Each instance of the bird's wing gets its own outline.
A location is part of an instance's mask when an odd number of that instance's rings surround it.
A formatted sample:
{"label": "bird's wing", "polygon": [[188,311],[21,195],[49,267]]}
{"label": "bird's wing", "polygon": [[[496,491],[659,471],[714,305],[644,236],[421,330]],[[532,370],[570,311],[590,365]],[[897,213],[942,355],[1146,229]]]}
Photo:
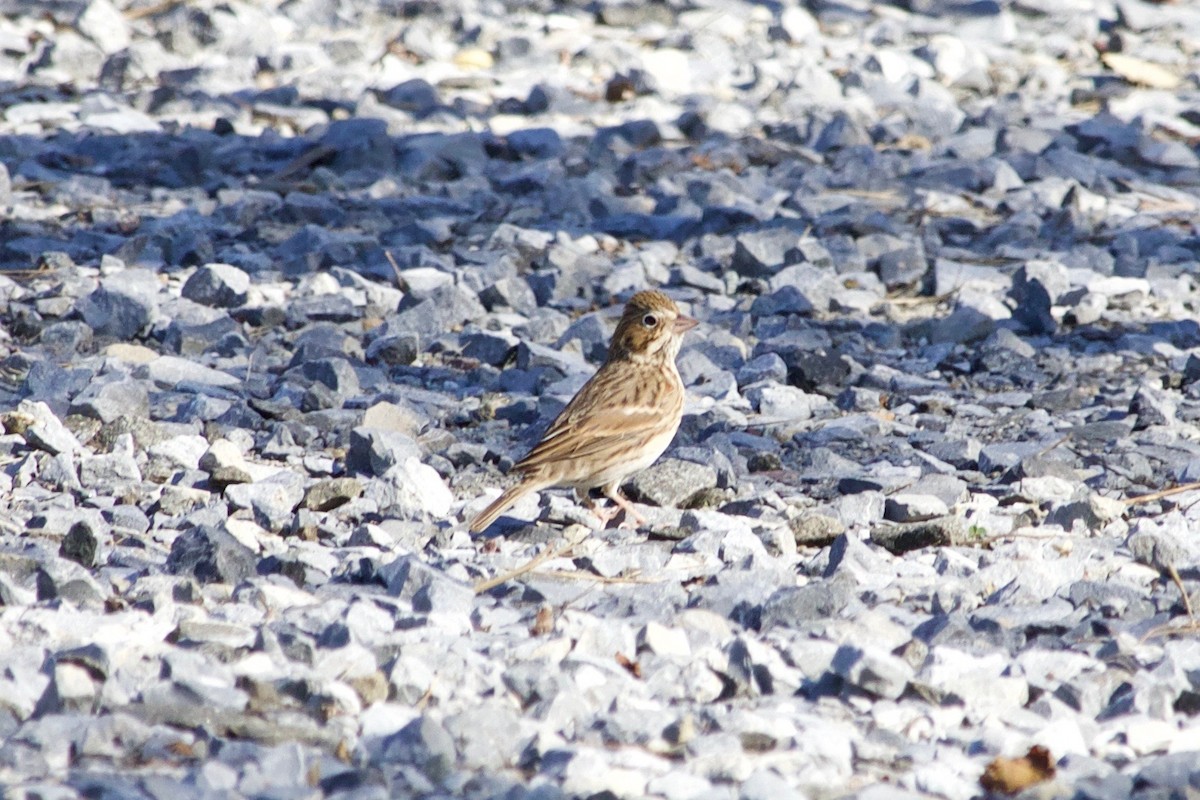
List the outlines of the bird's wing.
{"label": "bird's wing", "polygon": [[661,433],[666,410],[659,405],[630,402],[631,398],[608,395],[600,403],[583,402],[583,398],[592,396],[586,384],[551,424],[541,440],[514,468],[528,472],[550,464],[572,459],[592,457],[646,441]]}
{"label": "bird's wing", "polygon": [[662,431],[662,410],[644,407],[640,408],[607,408],[582,418],[574,425],[552,425],[543,439],[514,467],[526,472],[548,464],[568,460],[592,457],[626,447],[633,447]]}

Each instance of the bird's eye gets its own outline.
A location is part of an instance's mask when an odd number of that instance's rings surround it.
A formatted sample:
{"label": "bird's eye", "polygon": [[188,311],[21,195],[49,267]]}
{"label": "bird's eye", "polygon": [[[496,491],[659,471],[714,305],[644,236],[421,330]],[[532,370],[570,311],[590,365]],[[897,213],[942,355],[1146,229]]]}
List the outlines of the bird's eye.
{"label": "bird's eye", "polygon": [[646,314],[643,318],[643,325],[648,328],[654,328],[658,323],[658,318],[653,314]]}

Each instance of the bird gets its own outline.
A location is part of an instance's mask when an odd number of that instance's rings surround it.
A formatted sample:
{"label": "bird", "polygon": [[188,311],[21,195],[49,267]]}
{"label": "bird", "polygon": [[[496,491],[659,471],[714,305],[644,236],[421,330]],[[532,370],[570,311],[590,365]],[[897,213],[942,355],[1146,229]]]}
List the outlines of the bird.
{"label": "bird", "polygon": [[[684,334],[696,326],[698,321],[681,313],[676,303],[660,290],[643,290],[633,295],[627,302],[612,337],[605,361],[551,423],[537,444],[510,469],[520,478],[469,523],[471,533],[481,533],[523,496],[555,486],[573,487],[605,525],[620,509],[641,525],[646,522],[619,490],[623,481],[654,463],[672,442],[682,418],[685,390],[676,363]],[[606,513],[592,505],[586,493],[596,487],[617,506]]]}

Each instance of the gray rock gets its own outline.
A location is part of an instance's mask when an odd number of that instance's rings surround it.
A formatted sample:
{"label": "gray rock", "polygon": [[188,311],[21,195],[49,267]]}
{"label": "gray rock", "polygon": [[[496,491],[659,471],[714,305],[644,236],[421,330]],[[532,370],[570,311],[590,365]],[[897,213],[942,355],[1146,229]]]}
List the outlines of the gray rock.
{"label": "gray rock", "polygon": [[214,645],[228,649],[248,648],[253,646],[256,637],[254,629],[247,626],[190,619],[181,620],[174,633],[174,637],[178,642],[191,646]]}
{"label": "gray rock", "polygon": [[1066,270],[1061,265],[1050,262],[1029,262],[1021,267],[1014,276],[1009,295],[1014,304],[1013,317],[1032,334],[1053,334],[1057,328],[1057,324],[1050,311],[1057,296],[1066,288]]}
{"label": "gray rock", "polygon": [[962,518],[951,516],[943,516],[922,521],[906,522],[893,526],[879,526],[872,528],[870,536],[873,543],[896,555],[929,547],[945,547],[964,546],[970,543],[970,533]]}
{"label": "gray rock", "polygon": [[1177,402],[1172,392],[1145,385],[1141,385],[1135,392],[1129,406],[1129,412],[1137,417],[1136,429],[1142,429],[1152,426],[1170,426],[1176,423]]}
{"label": "gray rock", "polygon": [[458,756],[467,768],[495,770],[509,768],[516,764],[526,742],[519,734],[521,727],[521,720],[512,702],[505,698],[488,700],[451,716],[445,720],[445,728],[456,743]]}
{"label": "gray rock", "polygon": [[768,277],[786,265],[800,261],[797,246],[800,240],[800,233],[787,227],[770,227],[743,232],[736,237],[733,255],[732,266],[740,274],[751,277]]}
{"label": "gray rock", "polygon": [[982,630],[994,629],[1000,632],[1012,631],[1021,632],[1055,631],[1064,632],[1080,622],[1083,615],[1068,602],[1057,598],[1052,598],[1039,606],[998,604],[978,609],[972,613],[972,625]]}
{"label": "gray rock", "polygon": [[815,581],[803,587],[785,587],[773,593],[763,605],[761,613],[762,630],[768,630],[776,626],[801,629],[818,621],[841,616],[856,603],[855,587],[850,579],[835,578],[827,581]]}
{"label": "gray rock", "polygon": [[530,128],[512,132],[507,137],[508,144],[519,154],[537,159],[545,159],[558,157],[564,152],[565,148],[559,133],[552,128]]}
{"label": "gray rock", "polygon": [[1108,299],[1104,295],[1093,292],[1081,291],[1068,294],[1064,299],[1067,310],[1064,316],[1064,322],[1079,326],[1091,325],[1101,320],[1108,307]]}
{"label": "gray rock", "polygon": [[789,527],[793,534],[797,546],[810,547],[823,547],[828,545],[845,532],[845,525],[837,518],[821,514],[806,513],[790,521]]}
{"label": "gray rock", "polygon": [[896,699],[902,694],[914,676],[913,668],[903,659],[870,646],[858,647],[851,645],[843,645],[837,650],[832,663],[832,671],[857,688],[875,696],[886,699]]}
{"label": "gray rock", "polygon": [[[54,413],[65,416],[69,411],[68,399],[82,391],[93,377],[93,372],[89,369],[64,369],[48,361],[38,360],[29,365],[21,385],[21,390],[28,400],[41,401],[46,402]],[[14,360],[21,359],[17,355]]]}
{"label": "gray rock", "polygon": [[490,332],[480,332],[464,335],[463,340],[462,355],[475,359],[492,366],[501,366],[512,354],[519,341],[516,337],[509,334]]}
{"label": "gray rock", "polygon": [[979,459],[982,452],[983,446],[978,440],[971,438],[936,442],[922,448],[927,453],[961,470],[977,469],[979,465]]}
{"label": "gray rock", "polygon": [[[781,576],[770,570],[735,569],[719,571],[712,575],[690,595],[689,607],[711,611],[740,625],[757,629],[762,626],[764,605],[779,587]],[[688,548],[701,552],[697,540],[702,537],[694,535],[679,546],[681,550]],[[713,544],[719,547],[722,539],[717,539]]]}
{"label": "gray rock", "polygon": [[[256,479],[266,477],[262,468],[248,462],[237,445],[226,439],[219,439],[211,443],[199,458],[197,466],[211,476],[213,482],[221,487],[230,484],[251,482]],[[181,453],[178,457],[181,465],[186,467],[198,444],[189,444],[186,454]],[[267,474],[274,471],[268,469]]]}
{"label": "gray rock", "polygon": [[1158,570],[1180,569],[1200,563],[1200,548],[1189,534],[1187,523],[1178,512],[1171,512],[1158,519],[1142,518],[1134,524],[1126,543],[1136,560]]}
{"label": "gray rock", "polygon": [[639,651],[644,650],[666,658],[671,658],[683,660],[690,658],[692,651],[686,632],[677,628],[669,627],[657,622],[649,622],[639,631],[637,639]]}
{"label": "gray rock", "polygon": [[856,526],[868,526],[883,518],[886,501],[882,492],[870,491],[863,491],[843,496],[837,500],[835,510],[837,519],[847,528],[852,528]]}
{"label": "gray rock", "polygon": [[743,388],[743,395],[764,418],[771,420],[782,420],[799,421],[811,419],[817,412],[830,406],[829,402],[825,397],[805,391],[794,386],[782,385],[772,382],[763,382]]}
{"label": "gray rock", "polygon": [[403,599],[414,600],[422,592],[428,598],[429,586],[445,582],[453,586],[461,596],[463,589],[470,593],[472,588],[452,579],[423,561],[417,555],[401,555],[380,569],[380,576],[385,582],[389,594]]}
{"label": "gray rock", "polygon": [[97,455],[81,455],[79,463],[79,481],[85,487],[106,494],[116,494],[142,481],[142,474],[137,462],[133,438],[129,433],[123,433],[115,441],[109,453]]}
{"label": "gray rock", "polygon": [[250,285],[250,277],[246,272],[230,264],[212,263],[199,268],[185,281],[180,294],[185,298],[206,306],[221,308],[228,308],[240,306],[246,302]]}
{"label": "gray rock", "polygon": [[889,290],[914,284],[922,280],[928,271],[929,267],[924,248],[918,240],[900,247],[888,250],[879,255],[877,267],[880,279]]}
{"label": "gray rock", "polygon": [[780,30],[786,37],[787,41],[794,44],[810,41],[819,35],[820,29],[817,21],[812,14],[803,8],[790,6],[782,9],[779,13],[778,25]]}
{"label": "gray rock", "polygon": [[11,208],[13,198],[11,176],[7,167],[0,164],[0,211],[8,212]]}
{"label": "gray rock", "polygon": [[378,502],[393,513],[409,518],[415,518],[427,515],[433,518],[444,518],[449,514],[454,497],[446,483],[434,468],[414,457],[410,457],[390,468],[383,475],[389,488],[381,492]]}
{"label": "gray rock", "polygon": [[364,490],[361,482],[353,478],[331,478],[316,482],[305,490],[302,502],[303,506],[311,510],[323,512],[331,511],[348,503],[361,496]]}
{"label": "gray rock", "polygon": [[411,296],[406,297],[393,319],[389,321],[389,327],[397,333],[414,333],[423,339],[431,339],[450,331],[460,328],[464,323],[481,319],[485,312],[475,295],[458,286],[446,285],[434,290],[427,298],[409,300]]}
{"label": "gray rock", "polygon": [[19,432],[30,446],[54,455],[79,453],[83,448],[74,435],[59,420],[45,403],[38,401],[33,402],[25,400],[17,406],[16,416],[9,418],[5,428]]}
{"label": "gray rock", "polygon": [[980,449],[978,459],[978,469],[985,474],[993,474],[1000,471],[1016,468],[1024,461],[1034,457],[1044,449],[1044,445],[1037,442],[1016,442],[985,445]]}
{"label": "gray rock", "polygon": [[396,148],[387,134],[387,125],[383,120],[366,118],[351,118],[332,122],[321,137],[320,143],[334,151],[333,167],[339,171],[368,170],[377,173],[385,173],[395,168],[397,164]]}
{"label": "gray rock", "polygon": [[1046,524],[1061,525],[1064,530],[1071,532],[1076,530],[1077,526],[1088,532],[1098,532],[1106,525],[1121,516],[1124,511],[1124,504],[1110,498],[1090,494],[1083,498],[1053,503],[1045,520]]}
{"label": "gray rock", "polygon": [[757,356],[746,363],[737,371],[737,379],[739,386],[743,387],[762,382],[770,381],[776,383],[785,383],[787,378],[787,365],[777,353],[770,352]]}
{"label": "gray rock", "polygon": [[347,454],[347,467],[354,471],[365,474],[381,476],[390,469],[410,458],[419,458],[421,454],[420,447],[414,439],[407,435],[398,431],[362,426],[351,431],[350,448]]}
{"label": "gray rock", "polygon": [[302,369],[305,379],[319,383],[328,388],[334,395],[343,400],[359,395],[362,391],[357,372],[349,360],[342,358],[323,358],[304,362]]}
{"label": "gray rock", "polygon": [[41,483],[46,486],[62,492],[82,491],[76,458],[71,452],[64,452],[52,457],[48,456],[37,460],[38,468],[38,476]]}
{"label": "gray rock", "polygon": [[629,484],[630,496],[637,501],[664,507],[687,507],[692,498],[717,486],[717,474],[715,469],[708,465],[672,458],[665,458],[631,478]]}
{"label": "gray rock", "polygon": [[479,299],[489,311],[494,311],[500,308],[507,308],[528,316],[537,310],[537,298],[527,281],[519,277],[508,277],[500,279],[480,292]]}
{"label": "gray rock", "polygon": [[949,508],[962,501],[966,500],[969,496],[966,482],[956,476],[932,473],[923,476],[914,484],[907,489],[908,493],[930,495],[936,497]]}
{"label": "gray rock", "polygon": [[[767,316],[785,314],[807,315],[812,313],[816,307],[814,301],[799,287],[792,285],[783,285],[769,293],[756,298],[751,307],[751,313],[760,316]],[[823,302],[821,307],[826,307]]]}
{"label": "gray rock", "polygon": [[127,48],[131,41],[131,34],[128,23],[119,9],[108,0],[90,0],[77,19],[76,26],[80,33],[90,39],[106,54],[112,54]]}
{"label": "gray rock", "polygon": [[149,395],[146,387],[142,382],[131,379],[127,376],[112,375],[108,381],[94,381],[74,398],[70,405],[69,413],[83,415],[107,424],[123,417],[145,418],[149,416]]}
{"label": "gray rock", "polygon": [[884,519],[895,522],[911,522],[927,520],[943,516],[949,512],[944,500],[932,495],[905,492],[888,497],[885,502]]}
{"label": "gray rock", "polygon": [[112,525],[115,529],[142,534],[146,533],[150,528],[150,519],[142,509],[135,505],[129,504],[120,504],[103,511],[102,516],[105,521]]}
{"label": "gray rock", "polygon": [[380,100],[390,106],[410,112],[419,117],[426,115],[433,111],[441,102],[437,91],[428,81],[418,78],[414,78],[398,84],[379,94]]}
{"label": "gray rock", "polygon": [[133,339],[152,322],[158,306],[158,280],[150,273],[140,270],[127,270],[119,274],[105,278],[97,289],[79,300],[78,309],[84,320],[97,335],[123,340]]}
{"label": "gray rock", "polygon": [[172,544],[166,563],[167,568],[172,574],[192,576],[202,583],[219,583],[235,584],[255,574],[257,558],[252,551],[226,531],[220,528],[204,526],[194,528],[179,535]]}
{"label": "gray rock", "polygon": [[304,497],[303,478],[290,470],[281,470],[266,478],[252,483],[235,483],[226,487],[225,496],[234,508],[251,509],[257,523],[267,530],[278,531],[284,528],[292,518],[294,511]]}
{"label": "gray rock", "polygon": [[365,355],[371,363],[381,363],[389,365],[408,365],[415,362],[420,352],[420,338],[417,333],[408,331],[394,332],[382,330],[388,326],[382,326],[373,337],[368,344]]}
{"label": "gray rock", "polygon": [[835,395],[850,375],[851,369],[845,358],[835,352],[815,352],[811,349],[798,347],[794,349],[790,348],[781,353],[788,367],[788,382],[808,392],[817,392],[827,395]]}
{"label": "gray rock", "polygon": [[1194,761],[1186,751],[1156,756],[1137,773],[1136,780],[1139,785],[1186,792],[1195,789],[1200,779],[1200,773]]}
{"label": "gray rock", "polygon": [[81,320],[68,320],[48,325],[42,329],[39,335],[39,342],[51,352],[63,357],[68,357],[77,353],[85,353],[91,350],[93,343],[93,333],[91,328]]}
{"label": "gray rock", "polygon": [[99,688],[98,683],[86,669],[78,664],[67,662],[56,662],[53,668],[53,681],[40,703],[42,710],[49,712],[90,712],[95,704]]}
{"label": "gray rock", "polygon": [[38,601],[44,601],[60,599],[69,601],[79,608],[100,608],[112,593],[103,586],[83,567],[73,561],[62,558],[51,557],[43,560],[37,568],[35,576],[37,596]]}
{"label": "gray rock", "polygon": [[239,378],[226,372],[197,363],[188,359],[167,355],[162,355],[139,367],[135,372],[136,377],[148,379],[158,387],[164,389],[174,389],[183,386],[194,386],[202,389],[239,391],[244,388],[243,381]]}
{"label": "gray rock", "polygon": [[465,618],[473,610],[475,594],[471,587],[452,581],[444,580],[430,581],[419,587],[413,594],[413,611],[435,615],[452,615]]}
{"label": "gray rock", "polygon": [[585,566],[603,577],[615,577],[650,573],[662,569],[668,559],[668,555],[664,550],[635,546],[629,547],[615,546],[591,555],[581,562],[581,566]]}
{"label": "gray rock", "polygon": [[972,289],[963,289],[955,301],[954,308],[950,315],[942,319],[934,321],[928,325],[928,334],[931,342],[969,343],[985,338],[995,330],[999,321],[1011,318],[1011,313],[1001,300],[989,293]]}
{"label": "gray rock", "polygon": [[605,320],[598,314],[588,314],[573,322],[558,339],[557,346],[562,347],[573,340],[578,342],[585,358],[591,361],[602,362],[607,352],[608,342],[612,335],[612,328],[611,323]]}

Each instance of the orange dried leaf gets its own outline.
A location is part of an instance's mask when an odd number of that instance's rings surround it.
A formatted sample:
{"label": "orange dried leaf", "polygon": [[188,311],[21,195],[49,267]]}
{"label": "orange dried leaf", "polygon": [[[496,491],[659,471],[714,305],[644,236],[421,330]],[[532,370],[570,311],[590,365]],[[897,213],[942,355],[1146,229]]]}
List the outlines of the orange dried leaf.
{"label": "orange dried leaf", "polygon": [[1054,762],[1047,748],[1040,746],[1032,746],[1024,757],[1013,759],[998,757],[989,764],[980,779],[980,784],[985,790],[1007,795],[1014,795],[1029,787],[1046,781],[1054,777],[1056,771]]}
{"label": "orange dried leaf", "polygon": [[551,607],[547,605],[542,605],[537,612],[533,624],[530,629],[530,633],[535,636],[543,636],[552,632],[554,628],[554,615]]}
{"label": "orange dried leaf", "polygon": [[168,744],[166,749],[174,755],[186,758],[191,758],[196,756],[195,749],[192,744],[181,740],[175,740]]}
{"label": "orange dried leaf", "polygon": [[619,651],[616,655],[617,663],[635,677],[640,679],[642,676],[639,662],[630,659]]}

